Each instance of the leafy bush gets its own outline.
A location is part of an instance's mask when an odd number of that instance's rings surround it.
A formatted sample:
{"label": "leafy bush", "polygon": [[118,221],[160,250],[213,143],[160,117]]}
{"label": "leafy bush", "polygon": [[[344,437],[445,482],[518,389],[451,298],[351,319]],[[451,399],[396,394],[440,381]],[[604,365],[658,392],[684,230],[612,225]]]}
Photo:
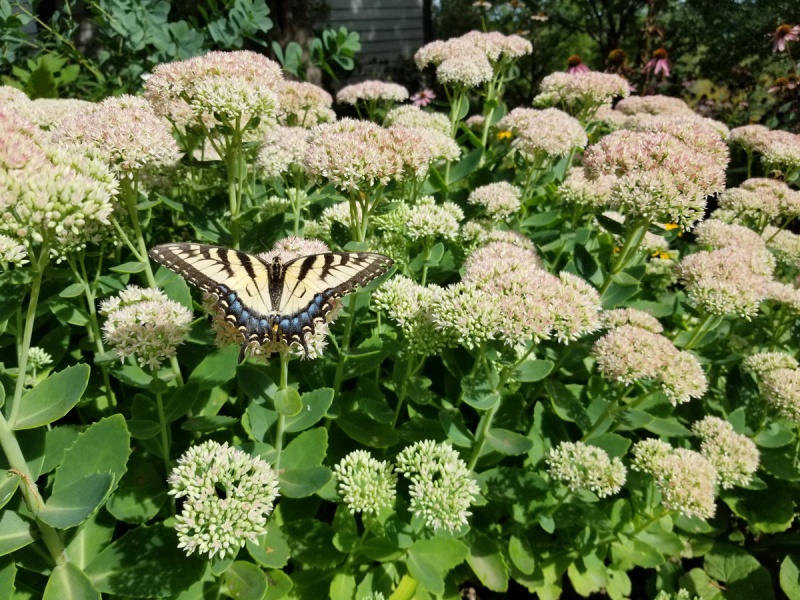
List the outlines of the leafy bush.
{"label": "leafy bush", "polygon": [[[798,597],[798,558],[794,548],[800,395],[796,342],[800,245],[790,225],[800,212],[800,137],[754,125],[735,129],[697,115],[681,100],[659,96],[630,97],[625,79],[606,73],[556,74],[545,81],[533,107],[507,107],[502,100],[531,44],[519,36],[473,33],[419,49],[416,64],[433,69],[447,99],[442,112],[392,105],[408,91],[376,81],[343,91],[340,98],[386,124],[334,117],[330,94],[309,84],[284,81],[279,65],[252,51],[219,52],[155,67],[142,97],[122,96],[95,104],[29,99],[16,89],[3,87],[0,222],[2,352],[0,438],[4,459],[0,551],[3,587],[31,597],[125,597],[350,598],[461,597],[461,592],[626,597],[705,598]],[[323,252],[325,247],[353,253],[289,263],[285,295],[311,292],[327,319],[253,321],[243,313],[267,301],[265,267]],[[325,287],[335,269],[368,283],[342,299]],[[731,167],[749,172],[742,185],[725,189]]]}

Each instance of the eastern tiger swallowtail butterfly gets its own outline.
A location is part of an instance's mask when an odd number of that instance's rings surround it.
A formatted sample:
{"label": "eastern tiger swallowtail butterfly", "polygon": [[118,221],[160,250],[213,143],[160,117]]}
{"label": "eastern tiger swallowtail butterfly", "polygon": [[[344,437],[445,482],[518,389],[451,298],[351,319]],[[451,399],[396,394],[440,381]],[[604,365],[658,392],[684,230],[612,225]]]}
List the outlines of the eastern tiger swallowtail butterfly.
{"label": "eastern tiger swallowtail butterfly", "polygon": [[231,249],[194,243],[177,243],[155,246],[148,253],[156,261],[183,276],[188,282],[217,297],[217,302],[224,312],[225,318],[242,332],[245,341],[240,352],[240,362],[249,343],[270,341],[300,344],[308,355],[306,336],[314,334],[317,324],[324,322],[332,308],[331,301],[355,290],[356,286],[364,286],[387,271],[394,261],[384,255],[364,252],[329,252],[298,257],[285,263],[277,257],[269,261],[253,255]]}

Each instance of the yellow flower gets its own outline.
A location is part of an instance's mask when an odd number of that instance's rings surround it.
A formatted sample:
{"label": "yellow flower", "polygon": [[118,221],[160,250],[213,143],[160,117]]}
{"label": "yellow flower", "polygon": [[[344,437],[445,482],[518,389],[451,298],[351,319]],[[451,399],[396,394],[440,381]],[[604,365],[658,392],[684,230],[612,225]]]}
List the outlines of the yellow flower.
{"label": "yellow flower", "polygon": [[678,228],[679,226],[678,224],[674,223],[666,223],[668,224],[664,224],[664,228],[668,231],[670,231]]}
{"label": "yellow flower", "polygon": [[504,130],[497,133],[497,139],[499,140],[503,140],[510,139],[514,136],[512,136],[512,132],[508,130]]}

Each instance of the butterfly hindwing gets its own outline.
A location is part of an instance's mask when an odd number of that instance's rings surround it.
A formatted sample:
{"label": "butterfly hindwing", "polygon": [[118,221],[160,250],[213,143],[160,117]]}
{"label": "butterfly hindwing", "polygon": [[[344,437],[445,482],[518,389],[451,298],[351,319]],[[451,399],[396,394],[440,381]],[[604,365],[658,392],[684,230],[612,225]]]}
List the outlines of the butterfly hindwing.
{"label": "butterfly hindwing", "polygon": [[332,308],[331,301],[351,292],[359,285],[365,285],[385,272],[392,263],[391,259],[379,254],[359,252],[355,253],[334,252],[303,256],[282,264],[278,259],[268,262],[257,256],[229,249],[194,243],[156,245],[149,253],[153,259],[183,276],[190,283],[209,293],[216,295],[218,304],[225,314],[225,319],[238,328],[244,336],[243,350],[250,341],[262,343],[268,340],[299,344],[308,352],[306,336],[315,332],[317,324],[324,322],[327,314]]}

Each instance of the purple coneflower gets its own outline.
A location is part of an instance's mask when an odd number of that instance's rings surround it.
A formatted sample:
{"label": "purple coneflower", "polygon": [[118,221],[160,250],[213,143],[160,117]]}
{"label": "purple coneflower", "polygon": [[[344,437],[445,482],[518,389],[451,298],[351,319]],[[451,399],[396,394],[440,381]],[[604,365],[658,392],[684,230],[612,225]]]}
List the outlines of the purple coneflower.
{"label": "purple coneflower", "polygon": [[788,24],[780,24],[772,34],[773,52],[782,52],[786,50],[787,42],[800,40],[800,25],[796,25],[792,26]]}
{"label": "purple coneflower", "polygon": [[582,73],[592,71],[589,67],[583,63],[581,57],[578,55],[571,55],[567,61],[567,67],[566,72],[570,74]]}
{"label": "purple coneflower", "polygon": [[427,88],[419,91],[410,98],[413,104],[418,107],[426,107],[436,98],[436,94],[431,90]]}
{"label": "purple coneflower", "polygon": [[671,64],[669,58],[668,52],[662,47],[654,51],[651,59],[646,64],[643,70],[646,73],[652,72],[657,77],[661,75],[666,78],[670,75]]}

